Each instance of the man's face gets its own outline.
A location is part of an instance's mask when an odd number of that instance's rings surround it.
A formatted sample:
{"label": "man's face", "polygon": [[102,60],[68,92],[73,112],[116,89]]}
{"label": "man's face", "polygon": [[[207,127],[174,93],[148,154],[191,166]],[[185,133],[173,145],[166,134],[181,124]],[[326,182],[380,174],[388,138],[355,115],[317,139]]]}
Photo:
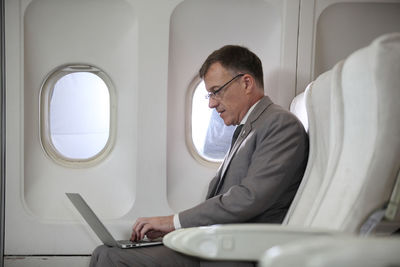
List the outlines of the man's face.
{"label": "man's face", "polygon": [[[248,110],[246,108],[247,98],[245,92],[244,84],[241,80],[242,77],[238,77],[228,84],[220,91],[216,95],[209,98],[209,108],[215,108],[226,125],[238,125]],[[216,62],[211,65],[205,75],[204,80],[206,87],[207,92],[214,92],[235,76],[223,67],[220,63]]]}

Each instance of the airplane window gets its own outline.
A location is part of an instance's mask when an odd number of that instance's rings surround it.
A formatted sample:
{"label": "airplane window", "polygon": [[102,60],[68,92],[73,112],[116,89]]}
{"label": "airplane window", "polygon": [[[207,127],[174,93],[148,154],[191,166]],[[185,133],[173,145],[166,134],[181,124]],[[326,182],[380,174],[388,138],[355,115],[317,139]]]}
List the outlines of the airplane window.
{"label": "airplane window", "polygon": [[48,154],[57,160],[73,162],[87,162],[92,160],[104,151],[109,142],[110,136],[111,103],[109,86],[99,74],[99,70],[93,71],[93,67],[88,67],[91,71],[83,71],[65,68],[51,76],[45,84],[42,96],[42,142]]}
{"label": "airplane window", "polygon": [[204,97],[206,93],[204,82],[202,80],[196,87],[193,95],[192,104],[192,139],[197,152],[201,157],[208,161],[222,161],[225,155],[230,148],[230,143],[235,127],[233,126],[226,126],[216,110],[208,108],[208,100]]}

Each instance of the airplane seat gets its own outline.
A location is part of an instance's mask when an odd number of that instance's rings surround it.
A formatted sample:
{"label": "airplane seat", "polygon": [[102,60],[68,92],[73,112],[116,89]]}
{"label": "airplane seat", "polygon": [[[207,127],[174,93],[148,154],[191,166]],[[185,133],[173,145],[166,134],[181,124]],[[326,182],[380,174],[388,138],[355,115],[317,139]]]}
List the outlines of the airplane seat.
{"label": "airplane seat", "polygon": [[[289,224],[310,227],[318,227],[356,233],[360,229],[362,224],[373,211],[380,210],[386,206],[392,193],[400,167],[400,129],[397,116],[400,112],[398,102],[400,98],[400,34],[388,34],[377,39],[369,46],[359,50],[354,53],[344,61],[340,62],[334,67],[330,76],[330,115],[328,123],[324,128],[330,128],[329,144],[317,143],[313,141],[322,139],[313,137],[313,129],[318,128],[322,125],[312,125],[322,118],[318,113],[318,105],[324,104],[320,100],[328,97],[323,95],[328,87],[321,83],[321,78],[326,79],[325,74],[318,77],[309,93],[306,103],[313,106],[306,106],[309,112],[310,134],[310,146],[321,148],[324,152],[311,159],[310,164],[314,164],[317,157],[328,155],[323,161],[327,164],[325,170],[324,179],[314,176],[322,171],[305,174],[305,179],[286,217]],[[311,194],[309,183],[314,183],[320,183],[316,195]]]}
{"label": "airplane seat", "polygon": [[307,112],[309,129],[308,131],[309,137],[310,147],[308,163],[301,184],[288,212],[283,223],[285,224],[303,227],[307,225],[311,219],[319,200],[323,195],[318,192],[324,192],[331,179],[340,154],[343,139],[342,122],[343,117],[342,104],[342,99],[340,93],[340,84],[339,80],[343,62],[339,62],[333,69],[322,74],[313,82],[308,86],[305,92],[305,103]]}
{"label": "airplane seat", "polygon": [[290,242],[323,235],[339,237],[358,234],[364,223],[375,212],[384,208],[394,199],[394,213],[399,214],[399,186],[395,187],[400,168],[400,126],[398,117],[400,112],[400,32],[383,36],[373,41],[370,45],[355,52],[346,59],[336,64],[334,68],[322,74],[309,86],[304,95],[308,118],[310,145],[309,161],[300,187],[282,225],[254,224],[219,225],[184,229],[170,233],[164,237],[164,245],[183,253],[207,259],[218,260],[243,260],[256,261],[266,249]]}

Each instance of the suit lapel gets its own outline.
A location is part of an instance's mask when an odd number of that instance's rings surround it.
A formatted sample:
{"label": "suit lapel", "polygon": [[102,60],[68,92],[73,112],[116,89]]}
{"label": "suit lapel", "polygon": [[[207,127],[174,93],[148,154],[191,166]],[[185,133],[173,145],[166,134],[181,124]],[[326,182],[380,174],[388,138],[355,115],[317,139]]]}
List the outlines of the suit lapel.
{"label": "suit lapel", "polygon": [[214,196],[215,196],[217,187],[218,187],[219,181],[221,180],[221,176],[223,165],[228,155],[226,155],[223,162],[222,163],[218,169],[215,177],[219,177],[216,179],[214,178],[210,183],[209,189],[207,194],[206,199],[208,199]]}
{"label": "suit lapel", "polygon": [[225,174],[231,162],[233,157],[240,146],[252,130],[252,124],[255,122],[268,106],[272,104],[272,102],[268,96],[264,96],[257,105],[251,113],[249,117],[244,125],[240,134],[233,147],[225,158],[218,172],[220,173],[220,178],[215,189],[212,195],[216,195],[220,189],[222,185],[225,178]]}

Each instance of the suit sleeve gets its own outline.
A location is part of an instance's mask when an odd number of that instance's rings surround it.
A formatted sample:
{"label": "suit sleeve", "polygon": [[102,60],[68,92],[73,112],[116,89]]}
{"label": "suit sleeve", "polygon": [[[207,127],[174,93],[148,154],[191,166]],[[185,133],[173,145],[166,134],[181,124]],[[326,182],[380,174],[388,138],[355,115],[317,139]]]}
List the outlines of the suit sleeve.
{"label": "suit sleeve", "polygon": [[240,183],[233,186],[223,194],[215,196],[192,208],[179,213],[179,217],[182,227],[190,227],[216,224],[235,223],[245,222],[263,213],[277,202],[286,190],[301,179],[302,174],[298,177],[299,168],[304,170],[304,159],[308,154],[308,138],[302,126],[294,116],[286,112],[282,112],[269,117],[269,121],[263,121],[265,126],[256,127],[252,136],[255,148],[249,157],[247,169],[247,174],[242,178]]}

